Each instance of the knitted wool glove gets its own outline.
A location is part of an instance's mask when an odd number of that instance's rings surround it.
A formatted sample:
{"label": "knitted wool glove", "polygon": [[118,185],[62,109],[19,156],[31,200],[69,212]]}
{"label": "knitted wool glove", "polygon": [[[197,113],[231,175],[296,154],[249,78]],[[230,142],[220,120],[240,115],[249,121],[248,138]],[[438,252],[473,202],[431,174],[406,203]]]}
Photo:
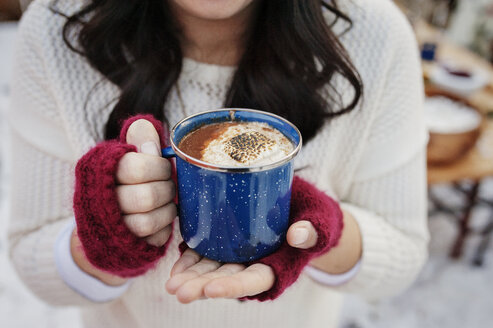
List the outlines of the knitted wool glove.
{"label": "knitted wool glove", "polygon": [[285,289],[291,285],[297,280],[303,269],[312,259],[325,253],[338,244],[343,228],[343,214],[337,202],[323,192],[319,190],[313,185],[299,177],[295,176],[293,181],[292,188],[290,215],[290,225],[296,222],[304,220],[311,222],[318,235],[317,244],[309,249],[301,249],[292,247],[285,241],[277,251],[272,254],[251,263],[262,263],[271,267],[276,277],[273,287],[269,290],[257,295],[246,297],[243,299],[254,299],[260,301],[274,300],[283,293]]}
{"label": "knitted wool glove", "polygon": [[116,173],[120,159],[127,153],[137,151],[135,146],[126,144],[126,137],[127,131],[131,124],[139,119],[145,119],[151,122],[160,136],[161,146],[167,145],[162,123],[150,115],[137,115],[126,120],[123,125],[120,136],[120,140],[102,142],[93,148],[78,161],[76,168],[76,181],[74,197],[74,211],[77,227],[77,233],[82,245],[85,254],[90,263],[100,269],[122,277],[134,277],[144,273],[155,265],[158,259],[164,255],[172,237],[171,235],[166,244],[160,247],[156,247],[149,244],[142,238],[137,237],[127,227],[122,219],[115,189],[116,185]]}

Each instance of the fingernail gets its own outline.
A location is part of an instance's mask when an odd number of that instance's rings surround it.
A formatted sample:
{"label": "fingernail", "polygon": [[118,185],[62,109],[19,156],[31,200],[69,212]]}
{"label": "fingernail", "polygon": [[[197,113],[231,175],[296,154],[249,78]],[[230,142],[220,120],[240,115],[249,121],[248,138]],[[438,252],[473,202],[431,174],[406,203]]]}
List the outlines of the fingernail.
{"label": "fingernail", "polygon": [[292,239],[292,243],[295,245],[299,245],[304,243],[307,241],[309,232],[308,231],[306,228],[295,228],[295,230]]}
{"label": "fingernail", "polygon": [[141,153],[153,155],[159,155],[159,150],[155,142],[149,141],[151,142],[146,142],[141,145]]}

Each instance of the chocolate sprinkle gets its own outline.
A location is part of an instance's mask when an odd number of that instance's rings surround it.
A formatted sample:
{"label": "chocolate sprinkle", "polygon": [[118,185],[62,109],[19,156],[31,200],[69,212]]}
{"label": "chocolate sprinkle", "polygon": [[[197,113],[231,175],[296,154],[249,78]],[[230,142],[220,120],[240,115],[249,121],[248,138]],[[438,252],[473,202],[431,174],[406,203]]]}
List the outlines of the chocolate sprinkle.
{"label": "chocolate sprinkle", "polygon": [[225,149],[229,156],[233,159],[238,162],[244,163],[257,159],[264,150],[271,149],[275,142],[264,135],[258,132],[247,132],[236,136],[230,139],[225,145]]}

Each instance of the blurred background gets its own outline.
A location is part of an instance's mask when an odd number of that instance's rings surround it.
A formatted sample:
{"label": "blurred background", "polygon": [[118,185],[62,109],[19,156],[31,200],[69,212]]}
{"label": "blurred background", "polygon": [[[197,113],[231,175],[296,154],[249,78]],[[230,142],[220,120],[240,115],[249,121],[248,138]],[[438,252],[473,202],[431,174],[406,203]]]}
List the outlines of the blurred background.
{"label": "blurred background", "polygon": [[[409,290],[393,299],[371,304],[352,296],[346,297],[341,328],[406,327],[445,327],[470,328],[491,327],[493,320],[492,302],[493,250],[490,239],[493,234],[493,0],[395,0],[414,28],[421,55],[426,96],[425,110],[430,136],[428,147],[429,222],[431,234],[430,258],[419,278]],[[6,236],[9,168],[1,158],[7,146],[4,114],[9,102],[9,82],[16,38],[17,22],[29,4],[30,0],[0,0],[0,264],[0,327],[13,327],[79,327],[77,310],[72,308],[57,309],[46,306],[29,293],[16,276],[8,260]]]}

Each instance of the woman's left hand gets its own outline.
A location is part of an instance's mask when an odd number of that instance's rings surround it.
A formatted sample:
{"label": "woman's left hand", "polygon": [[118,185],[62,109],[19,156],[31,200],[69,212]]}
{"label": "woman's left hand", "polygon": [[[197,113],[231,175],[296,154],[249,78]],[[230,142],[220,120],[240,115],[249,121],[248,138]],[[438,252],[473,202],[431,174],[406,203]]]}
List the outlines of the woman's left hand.
{"label": "woman's left hand", "polygon": [[[170,278],[166,284],[166,290],[171,294],[176,295],[178,300],[182,303],[189,303],[199,299],[210,298],[238,298],[256,295],[269,290],[273,285],[276,278],[272,269],[264,264],[258,263],[248,266],[235,263],[229,263],[223,264],[200,256],[189,248],[182,255],[172,268]],[[290,226],[286,237],[289,245],[296,248],[307,249],[314,246],[317,241],[317,232],[309,221],[298,221]]]}

